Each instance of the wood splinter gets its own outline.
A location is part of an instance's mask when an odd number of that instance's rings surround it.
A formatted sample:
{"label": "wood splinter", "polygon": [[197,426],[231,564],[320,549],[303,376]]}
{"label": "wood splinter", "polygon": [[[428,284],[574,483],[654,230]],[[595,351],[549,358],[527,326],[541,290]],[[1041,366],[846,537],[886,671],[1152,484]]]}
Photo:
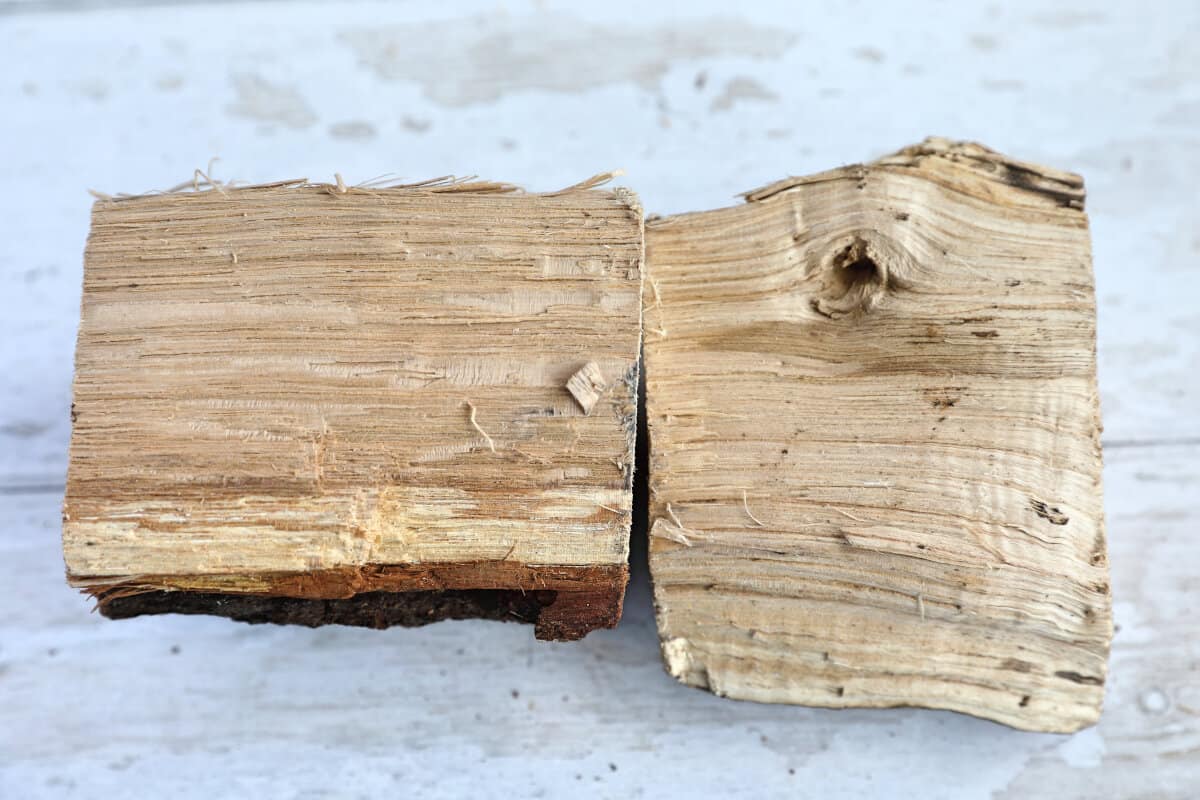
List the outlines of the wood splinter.
{"label": "wood splinter", "polygon": [[590,361],[570,377],[567,383],[567,388],[586,415],[590,415],[593,409],[602,396],[607,386],[605,379],[599,366],[594,361]]}

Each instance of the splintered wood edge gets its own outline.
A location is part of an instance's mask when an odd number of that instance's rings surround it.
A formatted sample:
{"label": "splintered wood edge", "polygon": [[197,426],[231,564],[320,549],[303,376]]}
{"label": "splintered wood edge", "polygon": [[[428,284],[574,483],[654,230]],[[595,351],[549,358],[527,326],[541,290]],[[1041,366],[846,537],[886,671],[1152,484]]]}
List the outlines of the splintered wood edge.
{"label": "splintered wood edge", "polygon": [[[965,170],[980,179],[974,186],[978,199],[993,200],[988,184],[1002,184],[1026,195],[1026,200],[1042,206],[1048,200],[1055,206],[1083,211],[1086,197],[1083,178],[1076,174],[1012,158],[974,142],[954,141],[939,137],[929,137],[921,143],[907,147],[868,164],[855,164],[812,175],[789,177],[741,194],[748,203],[760,202],[801,185],[865,177],[869,170],[882,167],[909,168],[923,168],[922,177],[959,191],[964,189],[961,179]],[[952,182],[940,180],[950,172],[958,179]]]}
{"label": "splintered wood edge", "polygon": [[[496,181],[480,180],[475,176],[460,177],[449,175],[413,182],[385,179],[347,186],[340,174],[335,174],[335,183],[312,182],[307,178],[288,179],[254,184],[241,184],[216,180],[202,170],[196,169],[192,178],[165,190],[140,193],[124,193],[110,194],[95,190],[88,191],[99,202],[122,202],[169,196],[173,198],[203,196],[211,194],[227,195],[271,189],[315,189],[331,195],[375,194],[405,190],[413,190],[441,194],[460,193],[483,194],[499,194],[504,193],[527,194],[523,188],[515,184]],[[595,190],[623,174],[623,170],[613,170],[596,174],[582,181],[559,190],[534,194],[545,197],[556,197],[578,192]],[[635,193],[624,187],[613,187],[607,191],[615,198],[623,201],[631,209],[641,213],[641,206]]]}
{"label": "splintered wood edge", "polygon": [[[788,177],[742,195],[748,204],[761,204],[804,185],[836,181],[857,181],[860,190],[871,173],[888,172],[902,174],[909,171],[945,190],[991,204],[1000,203],[1016,210],[1047,214],[1062,220],[1065,225],[1086,228],[1084,179],[1075,174],[1014,159],[975,143],[933,137],[868,164],[856,164],[809,176]],[[1104,593],[1096,612],[1101,628],[1108,628],[1094,650],[1100,661],[1093,675],[1061,670],[1045,680],[1076,686],[1079,696],[1068,711],[1043,707],[1040,712],[1025,708],[1030,696],[1024,696],[1012,709],[986,701],[966,704],[948,699],[936,703],[864,697],[848,703],[841,696],[824,698],[808,693],[803,701],[775,696],[735,696],[767,702],[790,702],[838,708],[919,706],[949,709],[991,719],[1019,729],[1050,732],[1070,732],[1095,723],[1100,717],[1112,635],[1111,598],[1107,586],[1107,549],[1102,507],[1098,508],[1097,551],[1090,562],[1101,569],[1106,578],[1095,591]],[[664,668],[681,682],[728,696],[702,661],[695,660],[689,640],[670,636],[664,628],[667,610],[656,590],[656,605]],[[689,529],[669,505],[655,499],[655,474],[651,467],[651,577],[653,582],[655,539],[669,548],[690,548],[703,533]],[[650,314],[662,301],[655,274],[652,231],[714,212],[702,211],[662,217],[654,216],[647,220],[648,251],[642,314]],[[1093,335],[1090,349],[1093,401],[1088,411],[1093,423],[1097,499],[1102,503],[1098,473],[1100,468],[1099,411],[1095,389],[1095,340]],[[671,342],[660,315],[655,323],[647,317],[643,328],[652,341]],[[1052,524],[1061,525],[1065,520],[1057,509],[1039,508],[1035,501],[1033,511]],[[747,529],[763,527],[742,494],[742,509]],[[842,310],[841,314],[824,314],[831,318],[869,310],[872,298],[863,296],[859,309]],[[914,601],[923,620],[926,612],[919,594]],[[1025,664],[1013,664],[1013,669],[1027,669]],[[1064,213],[1078,219],[1067,223]],[[907,219],[908,214],[898,213],[896,219]]]}
{"label": "splintered wood edge", "polygon": [[[512,611],[498,618],[533,623],[538,640],[577,641],[592,630],[615,627],[620,621],[629,572],[628,563],[578,566],[482,560],[477,562],[358,565],[312,571],[256,574],[89,576],[66,573],[67,583],[93,598],[100,613],[115,618],[161,613],[202,613],[255,621],[309,624],[337,623],[377,627],[419,625],[441,620],[491,616],[489,606],[510,604],[533,610],[528,616]],[[238,186],[213,180],[198,169],[194,179],[162,192],[111,195],[92,190],[96,208],[110,203],[135,203],[142,200],[204,198],[216,194],[233,198],[266,190],[316,190],[330,195],[447,194],[512,194],[552,198],[583,193],[608,196],[636,216],[639,242],[637,297],[641,296],[645,272],[644,211],[636,192],[622,186],[599,189],[624,171],[602,172],[556,192],[528,193],[515,184],[445,176],[418,182],[347,186],[338,175],[335,183],[313,183],[304,178]],[[595,361],[585,364],[565,387],[587,414],[613,385],[623,385],[631,411],[626,421],[625,492],[629,496],[633,485],[641,340],[641,311],[639,302],[637,342],[629,373],[608,385]],[[482,603],[462,597],[492,594],[498,599]],[[537,602],[513,601],[511,595],[537,595]],[[624,511],[625,535],[629,536],[631,512]],[[347,623],[330,604],[343,603],[341,616],[355,618]],[[392,615],[379,610],[391,597]],[[434,597],[450,598],[452,609]]]}

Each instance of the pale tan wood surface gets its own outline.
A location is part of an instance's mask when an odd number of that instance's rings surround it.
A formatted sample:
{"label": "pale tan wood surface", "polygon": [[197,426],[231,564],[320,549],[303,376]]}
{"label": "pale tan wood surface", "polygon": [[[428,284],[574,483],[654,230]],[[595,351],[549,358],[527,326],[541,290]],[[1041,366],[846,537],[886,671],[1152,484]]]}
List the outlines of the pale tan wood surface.
{"label": "pale tan wood surface", "polygon": [[1096,721],[1100,709],[1111,629],[1095,369],[1095,310],[1082,184],[1076,176],[1007,159],[976,145],[930,140],[869,165],[783,181],[749,194],[744,206],[655,220],[647,225],[646,342],[647,410],[651,434],[651,565],[664,659],[676,678],[732,698],[838,707],[912,705],[959,710],[1033,730],[1073,730]]}
{"label": "pale tan wood surface", "polygon": [[[553,578],[597,567],[624,586],[635,419],[642,243],[640,206],[627,190],[571,190],[551,195],[524,194],[498,184],[435,184],[413,187],[348,189],[338,184],[208,190],[97,202],[86,254],[63,545],[71,584],[99,591],[115,584],[122,592],[174,588],[338,598],[373,589],[482,588],[559,588]],[[587,364],[597,383],[587,415],[568,390],[568,381]]]}

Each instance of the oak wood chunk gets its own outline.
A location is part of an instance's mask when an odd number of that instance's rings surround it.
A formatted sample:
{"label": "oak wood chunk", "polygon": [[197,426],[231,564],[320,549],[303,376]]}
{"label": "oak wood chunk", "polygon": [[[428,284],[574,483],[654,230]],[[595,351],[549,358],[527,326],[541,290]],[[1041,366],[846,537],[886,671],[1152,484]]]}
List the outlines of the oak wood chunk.
{"label": "oak wood chunk", "polygon": [[1093,283],[1082,180],[1074,175],[1015,161],[977,145],[932,139],[868,165],[782,181],[748,194],[746,205],[648,222],[645,289],[647,409],[651,438],[651,565],[663,653],[669,672],[686,683],[734,698],[835,707],[921,706],[957,710],[1027,729],[1069,732],[1098,720],[1112,627],[1102,506]]}
{"label": "oak wood chunk", "polygon": [[[163,611],[220,613],[254,621],[388,625],[470,616],[536,621],[538,638],[572,639],[617,622],[626,581],[636,414],[642,243],[641,209],[631,192],[575,188],[551,195],[524,194],[499,184],[435,183],[408,187],[353,189],[338,185],[273,185],[98,201],[86,254],[63,540],[69,582],[92,593],[112,617]],[[608,388],[585,413],[567,383],[585,366]]]}

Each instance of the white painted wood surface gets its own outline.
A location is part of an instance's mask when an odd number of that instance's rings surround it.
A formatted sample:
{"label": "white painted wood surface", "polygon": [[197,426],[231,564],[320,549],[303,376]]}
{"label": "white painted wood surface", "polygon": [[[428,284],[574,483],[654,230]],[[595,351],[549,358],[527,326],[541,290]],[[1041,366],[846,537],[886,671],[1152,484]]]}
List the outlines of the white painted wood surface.
{"label": "white painted wood surface", "polygon": [[[1200,246],[1200,7],[1193,2],[959,4],[795,9],[789,4],[445,4],[203,4],[175,8],[142,3],[0,1],[0,435],[0,797],[168,797],[595,796],[1031,797],[1195,797],[1200,783],[1200,624],[1190,604],[1200,587]],[[1087,178],[1099,299],[1100,375],[1106,433],[1106,495],[1117,627],[1105,713],[1099,726],[1070,737],[1027,734],[947,712],[827,711],[732,702],[680,687],[661,670],[644,570],[634,579],[623,624],[571,646],[536,643],[527,627],[471,622],[389,631],[249,627],[218,619],[167,617],[105,622],[63,583],[58,537],[88,187],[111,192],[169,187],[218,155],[217,176],[254,181],[301,176],[362,181],[388,171],[415,178],[465,171],[548,190],[618,166],[652,213],[728,205],[736,193],[781,177],[868,159],[932,133],[979,140],[1013,155],[1080,172]]]}

